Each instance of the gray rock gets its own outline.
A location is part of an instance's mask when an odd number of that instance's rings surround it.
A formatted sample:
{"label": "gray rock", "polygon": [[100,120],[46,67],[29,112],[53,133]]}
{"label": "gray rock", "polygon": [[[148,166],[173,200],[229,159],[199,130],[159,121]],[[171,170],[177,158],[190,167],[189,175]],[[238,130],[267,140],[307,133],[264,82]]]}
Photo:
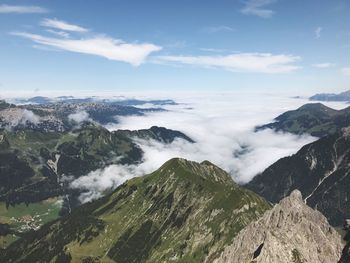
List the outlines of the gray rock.
{"label": "gray rock", "polygon": [[319,212],[307,206],[303,201],[300,191],[294,190],[289,196],[280,201],[273,209],[268,211],[258,220],[252,223],[242,230],[234,240],[232,244],[226,248],[219,258],[213,261],[217,263],[278,263],[330,263],[339,261],[343,247],[340,236],[335,229],[330,226],[326,218]]}

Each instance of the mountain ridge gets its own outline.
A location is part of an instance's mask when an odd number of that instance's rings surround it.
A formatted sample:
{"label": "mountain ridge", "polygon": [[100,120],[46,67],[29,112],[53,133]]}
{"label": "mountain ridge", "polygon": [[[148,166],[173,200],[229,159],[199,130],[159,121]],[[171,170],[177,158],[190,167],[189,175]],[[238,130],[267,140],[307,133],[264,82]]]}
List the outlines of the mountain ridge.
{"label": "mountain ridge", "polygon": [[[154,172],[145,176],[131,179],[120,186],[112,193],[100,199],[84,205],[65,217],[44,226],[35,233],[28,233],[21,239],[12,244],[7,250],[2,251],[3,258],[9,262],[21,262],[25,259],[34,262],[56,262],[61,257],[71,258],[73,262],[87,260],[91,262],[105,261],[116,262],[162,262],[171,259],[175,262],[211,262],[219,253],[245,225],[256,219],[271,206],[266,201],[255,194],[238,186],[227,173],[209,162],[197,163],[174,157]],[[48,245],[52,248],[49,251],[42,249]],[[79,218],[85,218],[83,226]]]}

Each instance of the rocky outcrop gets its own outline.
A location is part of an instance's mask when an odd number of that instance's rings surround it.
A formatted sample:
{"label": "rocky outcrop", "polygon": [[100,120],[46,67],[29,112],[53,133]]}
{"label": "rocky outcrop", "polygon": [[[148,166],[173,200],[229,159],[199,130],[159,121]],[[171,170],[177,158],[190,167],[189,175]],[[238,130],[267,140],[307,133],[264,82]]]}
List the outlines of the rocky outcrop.
{"label": "rocky outcrop", "polygon": [[219,263],[278,263],[327,263],[338,262],[342,249],[341,236],[329,224],[326,218],[319,212],[307,206],[303,201],[300,191],[295,190],[272,209],[268,211],[259,219],[242,230],[234,240],[232,244],[226,248],[219,258],[214,262]]}

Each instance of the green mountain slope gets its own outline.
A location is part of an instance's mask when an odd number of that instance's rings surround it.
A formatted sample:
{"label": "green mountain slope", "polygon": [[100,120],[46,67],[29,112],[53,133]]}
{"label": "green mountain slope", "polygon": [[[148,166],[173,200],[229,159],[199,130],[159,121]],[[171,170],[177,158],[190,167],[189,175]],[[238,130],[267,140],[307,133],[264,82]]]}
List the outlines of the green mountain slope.
{"label": "green mountain slope", "polygon": [[255,129],[260,130],[268,128],[278,131],[288,132],[296,134],[300,134],[307,133],[313,136],[320,137],[327,135],[332,134],[344,127],[350,126],[350,107],[346,108],[342,110],[335,110],[324,105],[320,103],[309,103],[311,104],[306,104],[299,108],[295,110],[286,112],[275,118],[275,122],[260,126]]}
{"label": "green mountain slope", "polygon": [[210,262],[219,255],[226,245],[230,243],[240,230],[263,214],[270,206],[266,201],[255,194],[235,184],[227,173],[209,162],[198,163],[187,161],[183,159],[171,159],[155,172],[143,177],[131,179],[119,187],[111,194],[93,202],[86,204],[75,210],[71,214],[43,227],[36,232],[27,233],[2,253],[2,259],[8,262],[123,262]]}
{"label": "green mountain slope", "polygon": [[[142,161],[143,153],[139,146],[133,142],[134,137],[127,133],[119,132],[110,132],[102,127],[87,123],[71,132],[60,133],[50,132],[41,132],[33,130],[18,130],[14,131],[0,130],[0,223],[10,228],[11,232],[19,235],[31,228],[34,229],[58,216],[58,212],[64,214],[80,204],[78,198],[83,190],[69,188],[69,181],[87,174],[92,171],[106,167],[112,164],[136,164]],[[178,136],[186,136],[180,132],[158,127],[151,130],[143,130],[141,134],[151,134],[153,139],[164,142],[166,138],[173,141]],[[0,247],[7,246],[9,240],[14,240],[6,232],[0,233]],[[163,133],[158,133],[159,129]]]}

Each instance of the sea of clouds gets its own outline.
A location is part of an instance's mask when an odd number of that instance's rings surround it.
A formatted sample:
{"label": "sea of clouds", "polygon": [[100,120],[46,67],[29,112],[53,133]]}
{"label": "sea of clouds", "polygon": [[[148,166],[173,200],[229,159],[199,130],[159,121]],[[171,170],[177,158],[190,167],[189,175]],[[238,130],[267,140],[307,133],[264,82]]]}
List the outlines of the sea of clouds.
{"label": "sea of clouds", "polygon": [[[157,169],[166,161],[174,157],[180,157],[200,162],[207,159],[230,173],[235,181],[241,184],[247,183],[257,174],[261,172],[280,158],[296,153],[302,146],[317,139],[308,135],[298,136],[286,133],[277,133],[271,130],[266,130],[255,132],[254,128],[258,125],[269,123],[280,114],[286,111],[295,109],[310,101],[303,98],[293,98],[287,95],[265,94],[248,94],[229,93],[197,95],[193,93],[169,98],[174,100],[179,104],[164,106],[169,111],[149,113],[143,116],[127,116],[118,118],[119,123],[105,126],[110,130],[125,129],[135,130],[149,128],[154,125],[161,126],[183,132],[194,140],[195,144],[179,139],[170,144],[165,144],[152,140],[135,140],[144,152],[144,161],[139,165],[114,165],[93,172],[74,181],[71,187],[84,189],[88,191],[81,197],[81,201],[86,202],[99,197],[107,190],[113,189],[126,180],[136,176],[141,176]],[[338,109],[346,107],[345,103],[325,103],[329,106]],[[155,105],[145,105],[145,107],[152,107]]]}

